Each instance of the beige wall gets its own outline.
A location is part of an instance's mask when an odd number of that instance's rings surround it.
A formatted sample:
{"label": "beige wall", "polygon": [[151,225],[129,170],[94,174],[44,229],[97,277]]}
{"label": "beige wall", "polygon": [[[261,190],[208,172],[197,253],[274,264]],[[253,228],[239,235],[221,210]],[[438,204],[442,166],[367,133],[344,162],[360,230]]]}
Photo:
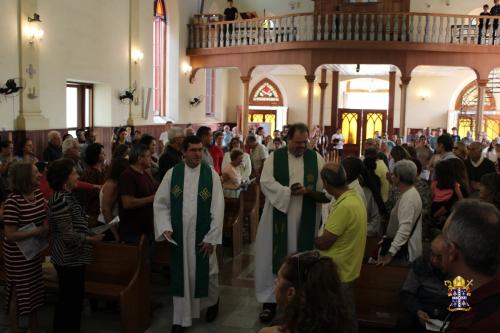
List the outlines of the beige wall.
{"label": "beige wall", "polygon": [[[493,1],[475,0],[412,0],[410,4],[410,11],[415,12],[440,13],[465,14],[465,15],[469,14],[473,9],[481,8],[484,4],[488,4],[493,7]],[[479,15],[480,12],[474,13],[474,15]],[[450,3],[447,7],[446,3]]]}

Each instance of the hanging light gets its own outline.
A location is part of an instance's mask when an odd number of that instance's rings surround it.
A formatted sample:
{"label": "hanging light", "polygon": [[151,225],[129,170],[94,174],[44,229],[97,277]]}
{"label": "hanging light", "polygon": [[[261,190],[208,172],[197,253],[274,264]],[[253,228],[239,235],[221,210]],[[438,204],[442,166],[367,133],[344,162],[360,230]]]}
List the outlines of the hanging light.
{"label": "hanging light", "polygon": [[28,17],[28,21],[29,23],[27,32],[28,34],[29,42],[32,46],[36,40],[37,41],[40,42],[42,39],[44,35],[44,31],[41,27],[41,22],[39,14],[35,13],[34,13],[33,17]]}

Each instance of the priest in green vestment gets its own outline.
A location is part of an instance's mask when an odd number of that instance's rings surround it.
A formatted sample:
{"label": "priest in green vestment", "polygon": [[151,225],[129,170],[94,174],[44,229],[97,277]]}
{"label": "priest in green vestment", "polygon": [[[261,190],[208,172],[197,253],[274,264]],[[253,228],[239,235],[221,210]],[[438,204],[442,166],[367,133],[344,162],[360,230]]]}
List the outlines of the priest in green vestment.
{"label": "priest in green vestment", "polygon": [[262,322],[270,322],[274,316],[276,311],[274,291],[274,281],[277,272],[284,258],[289,254],[313,249],[321,217],[321,204],[330,201],[324,195],[320,172],[324,164],[323,158],[313,150],[307,148],[309,133],[307,126],[303,124],[294,124],[289,127],[287,147],[277,150],[265,161],[260,182],[261,189],[266,198],[265,205],[258,228],[255,249],[255,276],[256,296],[258,301],[264,304],[260,318]]}
{"label": "priest in green vestment", "polygon": [[173,297],[173,332],[182,332],[184,327],[192,326],[192,318],[199,318],[201,309],[207,308],[206,321],[213,321],[217,315],[218,309],[218,267],[215,246],[222,243],[222,235],[224,208],[224,200],[222,188],[219,176],[212,167],[202,161],[202,154],[203,146],[201,140],[195,136],[185,137],[183,144],[184,162],[180,163],[166,173],[155,197],[154,206],[155,237],[156,241],[168,240],[170,244],[171,261],[171,290]]}

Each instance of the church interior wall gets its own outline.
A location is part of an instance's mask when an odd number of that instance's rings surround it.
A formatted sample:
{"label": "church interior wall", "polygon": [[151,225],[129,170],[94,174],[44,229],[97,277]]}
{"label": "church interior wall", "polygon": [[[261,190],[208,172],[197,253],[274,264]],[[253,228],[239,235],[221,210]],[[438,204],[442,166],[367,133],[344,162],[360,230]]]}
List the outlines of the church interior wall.
{"label": "church interior wall", "polygon": [[470,12],[474,10],[480,8],[485,4],[490,4],[490,8],[493,4],[493,1],[475,0],[460,1],[446,0],[429,0],[425,1],[419,0],[412,0],[410,3],[410,11],[413,12],[440,13],[462,14],[466,15],[470,13],[478,16],[481,11],[474,13]]}

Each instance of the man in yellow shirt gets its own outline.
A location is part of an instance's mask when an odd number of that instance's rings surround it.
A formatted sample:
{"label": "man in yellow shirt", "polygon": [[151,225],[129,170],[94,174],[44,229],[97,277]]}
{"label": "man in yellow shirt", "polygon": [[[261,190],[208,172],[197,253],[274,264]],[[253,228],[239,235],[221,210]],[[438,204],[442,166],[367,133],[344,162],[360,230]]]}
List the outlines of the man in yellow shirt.
{"label": "man in yellow shirt", "polygon": [[332,207],[324,228],[322,235],[317,238],[315,242],[316,247],[322,252],[322,255],[330,257],[336,263],[341,281],[343,285],[347,300],[351,308],[354,320],[352,324],[351,332],[357,332],[357,323],[355,320],[355,312],[352,288],[354,280],[359,277],[365,249],[367,233],[367,213],[362,200],[356,192],[348,188],[346,173],[344,169],[341,165],[331,164],[326,164],[322,170],[321,175],[326,191],[335,197],[336,201]]}

